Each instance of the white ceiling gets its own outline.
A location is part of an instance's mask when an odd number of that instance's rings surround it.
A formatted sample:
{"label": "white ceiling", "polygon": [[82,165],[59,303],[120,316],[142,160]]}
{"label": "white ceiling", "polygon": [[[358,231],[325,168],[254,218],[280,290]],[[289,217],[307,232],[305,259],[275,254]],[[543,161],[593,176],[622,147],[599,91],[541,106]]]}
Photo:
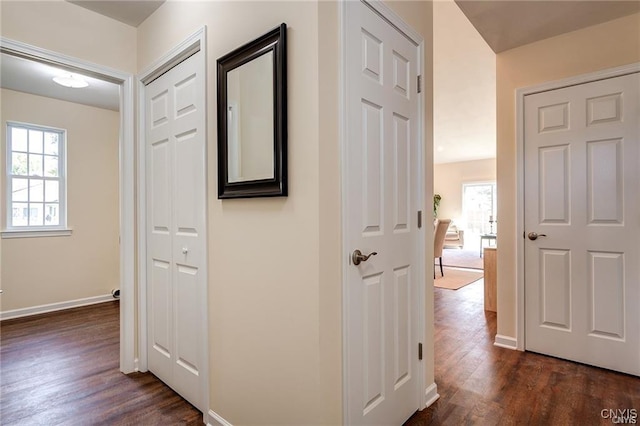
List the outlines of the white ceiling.
{"label": "white ceiling", "polygon": [[433,14],[434,18],[433,33],[434,45],[433,49],[434,121],[434,163],[446,163],[477,160],[496,157],[496,56],[454,2],[441,0],[433,3]]}
{"label": "white ceiling", "polygon": [[69,73],[70,72],[38,62],[2,53],[0,60],[0,87],[8,89],[78,103],[111,110],[119,111],[119,85],[86,76],[82,76],[90,85],[85,88],[69,88],[61,86],[53,82],[53,77]]}
{"label": "white ceiling", "polygon": [[597,0],[569,1],[521,0],[517,1],[489,0],[455,0],[456,3],[492,49],[496,53],[572,31],[598,24],[635,13],[640,12],[640,1],[618,1],[614,0],[602,1]]}
{"label": "white ceiling", "polygon": [[166,0],[114,0],[110,1],[96,0],[66,0],[69,2],[111,18],[132,26],[137,27],[148,17],[163,4]]}

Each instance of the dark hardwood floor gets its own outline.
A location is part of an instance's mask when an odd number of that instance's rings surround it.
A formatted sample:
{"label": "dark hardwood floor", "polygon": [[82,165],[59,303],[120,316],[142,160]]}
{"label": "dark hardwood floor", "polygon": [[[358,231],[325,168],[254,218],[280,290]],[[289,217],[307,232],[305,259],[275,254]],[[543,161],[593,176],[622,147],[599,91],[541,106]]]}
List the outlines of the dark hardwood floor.
{"label": "dark hardwood floor", "polygon": [[[601,418],[602,409],[635,409],[640,414],[640,378],[528,352],[520,352],[493,346],[496,329],[496,314],[483,310],[483,285],[482,280],[456,291],[435,288],[435,378],[441,398],[430,407],[413,415],[404,425],[457,425],[462,424],[495,425],[611,425],[613,420]],[[640,417],[635,421],[640,424]]]}
{"label": "dark hardwood floor", "polygon": [[0,327],[0,425],[202,425],[202,414],[151,374],[136,373],[128,376],[119,372],[119,301],[107,303],[19,319],[2,321]]}
{"label": "dark hardwood floor", "polygon": [[[602,409],[640,409],[640,379],[635,377],[531,353],[524,353],[492,346],[496,328],[496,315],[482,310],[483,287],[480,281],[456,291],[435,288],[436,341],[436,379],[440,399],[427,409],[414,415],[405,425],[450,425],[467,424],[490,425],[526,424],[535,425],[579,425],[614,424],[610,419],[601,419]],[[118,301],[15,320],[0,322],[0,425],[202,425],[202,414],[150,374],[123,375],[118,370]]]}

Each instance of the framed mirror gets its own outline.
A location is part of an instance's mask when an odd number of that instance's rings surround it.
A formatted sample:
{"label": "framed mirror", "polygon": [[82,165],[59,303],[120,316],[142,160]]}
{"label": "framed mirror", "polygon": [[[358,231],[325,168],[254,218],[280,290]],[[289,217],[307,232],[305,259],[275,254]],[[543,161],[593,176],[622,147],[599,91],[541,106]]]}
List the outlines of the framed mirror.
{"label": "framed mirror", "polygon": [[286,67],[286,23],[218,59],[217,64],[218,152],[218,199],[283,196],[287,196],[287,108]]}

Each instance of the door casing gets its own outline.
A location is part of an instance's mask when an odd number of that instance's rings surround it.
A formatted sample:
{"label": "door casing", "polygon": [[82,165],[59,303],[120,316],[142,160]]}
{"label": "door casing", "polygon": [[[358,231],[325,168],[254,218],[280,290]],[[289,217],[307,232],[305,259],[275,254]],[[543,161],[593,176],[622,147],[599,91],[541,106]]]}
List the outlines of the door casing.
{"label": "door casing", "polygon": [[[148,371],[147,330],[148,332],[147,309],[147,299],[148,295],[146,261],[147,257],[146,238],[147,220],[146,222],[147,208],[146,201],[147,197],[146,184],[146,141],[145,128],[146,107],[144,102],[140,102],[138,118],[138,168],[137,172],[138,186],[138,214],[137,227],[138,249],[138,318],[139,322],[138,333],[138,361],[139,371]],[[194,54],[200,52],[205,55],[205,68],[204,72],[206,88],[206,26],[203,26],[145,69],[138,76],[138,99],[145,99],[146,85]],[[201,338],[204,343],[205,356],[202,371],[204,378],[203,400],[208,406],[209,402],[209,366],[208,297],[204,297],[202,301],[202,311],[205,315]],[[205,280],[208,284],[208,275],[207,260],[202,267]],[[209,411],[207,406],[203,411],[204,420],[208,420]],[[208,179],[205,179],[205,193],[208,194]],[[205,98],[205,117],[207,117],[207,103]],[[205,247],[204,259],[208,259],[208,255]],[[205,222],[205,233],[206,235],[208,218]],[[206,118],[203,128],[207,131]],[[206,210],[205,217],[209,218]]]}
{"label": "door casing", "polygon": [[[529,95],[592,82],[605,79],[622,76],[640,71],[640,62],[623,66],[580,75],[573,77],[541,84],[524,88],[516,89],[516,122],[517,144],[517,160],[516,164],[517,186],[516,259],[517,282],[516,287],[516,331],[515,342],[508,342],[503,336],[496,335],[496,345],[524,351],[525,347],[525,307],[524,234],[525,230],[524,223],[524,160],[524,97]],[[511,343],[513,346],[506,343]]]}
{"label": "door casing", "polygon": [[[430,210],[425,210],[426,189],[425,180],[425,151],[433,146],[425,140],[424,106],[425,100],[424,38],[403,21],[397,14],[381,1],[375,0],[360,0],[418,46],[419,75],[422,76],[422,89],[418,96],[418,134],[419,144],[418,175],[421,185],[417,189],[418,199],[416,204],[422,212],[423,220],[423,228],[419,235],[419,258],[423,259],[417,274],[417,281],[426,285],[418,285],[418,299],[424,302],[419,303],[418,322],[418,335],[422,336],[424,351],[428,352],[428,347],[434,344],[426,339],[426,320],[425,303],[426,291],[434,292],[431,285],[428,290],[425,282],[427,259],[430,254],[426,252],[425,242],[433,232],[426,219]],[[341,161],[341,205],[342,239],[342,333],[343,424],[348,424],[348,414],[347,353],[348,336],[346,319],[348,315],[347,292],[350,249],[346,236],[347,199],[349,196],[345,182],[348,174],[346,161]],[[346,49],[346,2],[342,2],[339,8],[340,48],[339,103],[339,127],[340,155],[342,159],[347,158],[348,142],[346,122],[348,118],[347,112]],[[439,398],[435,384],[431,384],[427,390],[426,386],[424,360],[418,364],[419,410],[423,409]]]}

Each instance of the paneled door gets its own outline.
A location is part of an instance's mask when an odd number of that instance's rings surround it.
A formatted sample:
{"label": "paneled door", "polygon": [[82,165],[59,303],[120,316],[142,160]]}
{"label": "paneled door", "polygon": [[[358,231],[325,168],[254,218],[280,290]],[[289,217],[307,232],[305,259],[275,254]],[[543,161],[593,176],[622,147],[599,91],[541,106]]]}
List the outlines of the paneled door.
{"label": "paneled door", "polygon": [[640,96],[640,73],[627,75],[525,96],[524,106],[525,200],[525,349],[529,350],[640,376],[640,200],[639,100]]}
{"label": "paneled door", "polygon": [[149,370],[200,410],[206,410],[208,402],[204,401],[206,350],[206,338],[203,334],[203,327],[207,320],[203,302],[206,298],[206,163],[205,98],[204,52],[199,52],[180,63],[149,84],[145,89],[146,115],[147,256],[147,349]]}
{"label": "paneled door", "polygon": [[346,115],[345,238],[350,261],[346,274],[346,372],[347,424],[373,424],[400,425],[419,408],[418,345],[419,286],[424,262],[419,256],[420,231],[417,226],[419,175],[419,108],[417,84],[418,60],[418,47],[369,6],[361,2],[346,2]]}

